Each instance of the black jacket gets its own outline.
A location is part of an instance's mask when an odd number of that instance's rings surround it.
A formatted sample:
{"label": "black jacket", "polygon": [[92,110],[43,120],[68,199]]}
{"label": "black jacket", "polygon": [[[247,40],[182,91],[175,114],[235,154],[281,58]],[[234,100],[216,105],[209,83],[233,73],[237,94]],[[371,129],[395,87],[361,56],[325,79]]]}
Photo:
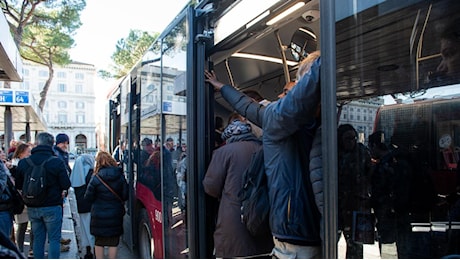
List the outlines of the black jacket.
{"label": "black jacket", "polygon": [[[46,181],[47,185],[47,197],[44,203],[39,207],[44,207],[62,205],[63,198],[62,197],[62,191],[69,189],[71,184],[63,161],[57,157],[49,161],[44,165],[47,175]],[[39,165],[50,157],[54,156],[54,152],[51,146],[39,145],[32,149],[30,158],[34,164]],[[18,190],[22,190],[24,179],[24,174],[33,170],[29,165],[26,160],[20,160],[16,169],[16,186]]]}
{"label": "black jacket", "polygon": [[[124,204],[93,174],[89,183],[85,194],[85,198],[92,203],[91,212],[91,216],[90,233],[95,236],[106,237],[118,236],[123,234],[123,228]],[[101,178],[114,190],[123,201],[128,200],[128,185],[119,167],[107,167],[99,170],[97,174]]]}
{"label": "black jacket", "polygon": [[64,163],[69,176],[70,176],[72,170],[71,169],[69,163],[69,153],[63,150],[57,146],[55,145],[53,148],[54,154],[62,160],[63,160]]}

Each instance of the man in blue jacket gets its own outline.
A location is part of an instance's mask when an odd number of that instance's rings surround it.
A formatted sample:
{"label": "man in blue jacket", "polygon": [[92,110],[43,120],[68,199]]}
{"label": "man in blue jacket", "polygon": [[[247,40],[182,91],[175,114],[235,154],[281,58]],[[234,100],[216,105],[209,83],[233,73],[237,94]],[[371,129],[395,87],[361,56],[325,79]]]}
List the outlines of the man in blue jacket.
{"label": "man in blue jacket", "polygon": [[[46,171],[46,191],[47,195],[42,205],[35,207],[28,206],[28,213],[31,223],[34,236],[33,252],[36,259],[44,259],[45,242],[47,236],[49,243],[48,257],[51,259],[60,259],[60,247],[61,231],[63,219],[62,208],[62,191],[69,189],[71,184],[69,179],[64,161],[55,156],[52,148],[54,143],[54,136],[46,132],[42,132],[37,135],[37,146],[32,149],[30,158],[35,165],[39,165],[51,157],[55,157],[44,164],[44,168]],[[18,162],[16,185],[19,190],[22,190],[25,173],[33,171],[26,160],[22,160]]]}
{"label": "man in blue jacket", "polygon": [[318,125],[317,116],[320,99],[320,52],[313,52],[299,66],[296,85],[291,90],[287,89],[285,95],[281,95],[279,100],[271,103],[265,107],[257,103],[231,86],[219,82],[213,72],[205,71],[206,81],[212,85],[216,91],[220,91],[224,99],[239,113],[257,125],[261,126],[264,132],[263,137],[264,160],[268,182],[270,206],[270,226],[274,240],[275,246],[272,253],[276,258],[322,258],[322,253],[320,233],[320,214],[316,206],[309,175],[309,155],[314,134]]}

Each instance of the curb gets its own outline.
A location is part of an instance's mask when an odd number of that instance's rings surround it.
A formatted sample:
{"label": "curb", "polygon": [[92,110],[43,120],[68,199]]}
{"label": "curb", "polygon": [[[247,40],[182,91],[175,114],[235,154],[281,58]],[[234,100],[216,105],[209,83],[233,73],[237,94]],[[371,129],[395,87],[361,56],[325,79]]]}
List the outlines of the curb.
{"label": "curb", "polygon": [[64,206],[64,212],[62,228],[61,233],[62,231],[62,237],[66,239],[71,239],[71,243],[68,245],[70,248],[68,252],[61,252],[60,257],[62,259],[80,259],[79,252],[77,236],[75,230],[76,223],[78,223],[74,218],[76,214],[71,214],[75,211],[71,208],[76,206],[76,201],[74,193],[73,188],[68,189],[68,195],[65,201]]}

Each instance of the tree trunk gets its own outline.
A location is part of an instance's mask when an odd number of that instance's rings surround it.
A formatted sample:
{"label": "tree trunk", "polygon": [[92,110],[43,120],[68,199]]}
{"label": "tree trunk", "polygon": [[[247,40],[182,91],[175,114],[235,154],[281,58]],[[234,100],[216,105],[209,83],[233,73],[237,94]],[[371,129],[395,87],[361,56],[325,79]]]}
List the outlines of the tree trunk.
{"label": "tree trunk", "polygon": [[40,94],[39,108],[42,113],[46,102],[47,93],[51,84],[52,80],[54,76],[54,70],[52,65],[50,65],[48,66],[49,72],[49,76]]}

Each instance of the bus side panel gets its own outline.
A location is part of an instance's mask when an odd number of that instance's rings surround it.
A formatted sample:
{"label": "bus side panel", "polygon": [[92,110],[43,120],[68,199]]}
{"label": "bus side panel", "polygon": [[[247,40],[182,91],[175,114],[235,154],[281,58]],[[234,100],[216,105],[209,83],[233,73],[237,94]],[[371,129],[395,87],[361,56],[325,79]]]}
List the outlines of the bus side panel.
{"label": "bus side panel", "polygon": [[[140,210],[144,209],[147,211],[151,229],[152,233],[154,248],[158,249],[162,248],[163,241],[162,230],[162,216],[161,209],[162,207],[161,202],[154,198],[153,191],[144,185],[137,183],[136,188],[136,197],[138,200],[138,204],[136,208],[137,214],[135,215],[140,216]],[[162,250],[154,250],[155,258],[163,259],[163,254]]]}

